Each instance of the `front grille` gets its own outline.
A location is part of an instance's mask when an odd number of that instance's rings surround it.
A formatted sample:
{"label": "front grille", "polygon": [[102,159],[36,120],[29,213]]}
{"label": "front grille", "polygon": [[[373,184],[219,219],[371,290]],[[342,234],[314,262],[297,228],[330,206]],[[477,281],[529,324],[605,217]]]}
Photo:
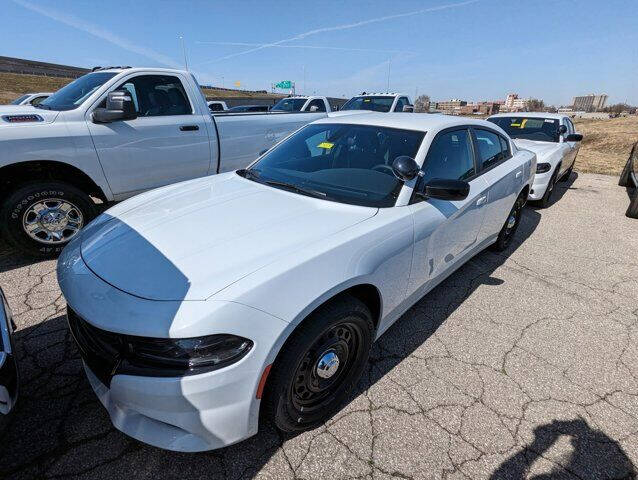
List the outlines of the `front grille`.
{"label": "front grille", "polygon": [[91,370],[102,383],[108,387],[121,362],[121,352],[125,348],[125,344],[123,336],[118,334],[99,329],[86,322],[69,307],[67,307],[67,317],[70,330],[84,361]]}

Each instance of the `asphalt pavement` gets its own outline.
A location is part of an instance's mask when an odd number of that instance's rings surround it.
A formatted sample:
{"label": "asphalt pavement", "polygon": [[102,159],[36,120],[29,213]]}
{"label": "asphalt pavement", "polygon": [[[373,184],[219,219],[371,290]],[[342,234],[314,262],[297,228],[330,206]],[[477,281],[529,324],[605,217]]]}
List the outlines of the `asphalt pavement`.
{"label": "asphalt pavement", "polygon": [[66,325],[65,303],[55,280],[55,261],[32,262],[0,244],[0,281],[15,315],[21,390],[15,414],[0,440],[0,477],[16,479],[68,478],[97,479],[238,479],[242,478],[297,479],[399,479],[474,478],[497,479],[549,478],[574,479],[636,478],[638,462],[638,221],[623,216],[630,199],[614,177],[574,173],[568,182],[559,184],[555,201],[547,210],[526,209],[515,243],[502,255],[483,251],[408,311],[375,345],[369,366],[350,402],[324,426],[296,436],[283,436],[266,424],[257,436],[222,450],[196,454],[172,453],[139,443],[116,430],[90,388]]}

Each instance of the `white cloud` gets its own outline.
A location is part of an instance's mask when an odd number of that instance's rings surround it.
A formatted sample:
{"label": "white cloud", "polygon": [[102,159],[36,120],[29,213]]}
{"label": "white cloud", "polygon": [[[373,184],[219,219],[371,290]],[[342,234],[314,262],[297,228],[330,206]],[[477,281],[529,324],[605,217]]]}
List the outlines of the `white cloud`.
{"label": "white cloud", "polygon": [[85,21],[73,15],[63,13],[47,8],[39,6],[25,0],[11,0],[15,3],[34,12],[56,21],[104,40],[130,52],[135,53],[150,59],[160,64],[174,68],[181,68],[181,65],[176,62],[171,58],[161,53],[149,48],[141,46],[129,40],[119,36],[103,28]]}
{"label": "white cloud", "polygon": [[281,44],[303,39],[310,36],[322,33],[351,29],[374,23],[383,22],[389,20],[449,9],[456,8],[476,3],[481,0],[468,0],[463,2],[426,8],[404,13],[389,15],[361,21],[357,22],[328,27],[324,27],[308,31],[273,43],[261,44],[253,48],[208,61],[201,64],[220,61],[255,52],[267,48],[277,47]]}

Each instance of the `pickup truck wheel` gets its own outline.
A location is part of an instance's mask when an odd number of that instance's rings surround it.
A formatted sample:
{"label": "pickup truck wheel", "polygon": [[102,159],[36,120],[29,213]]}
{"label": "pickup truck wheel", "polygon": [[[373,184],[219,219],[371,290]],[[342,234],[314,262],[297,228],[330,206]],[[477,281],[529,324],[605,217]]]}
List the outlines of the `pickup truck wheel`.
{"label": "pickup truck wheel", "polygon": [[510,212],[506,221],[498,235],[497,240],[490,248],[494,251],[501,252],[508,248],[517,230],[520,223],[525,202],[525,196],[520,194]]}
{"label": "pickup truck wheel", "polygon": [[273,420],[276,427],[285,432],[303,431],[321,424],[327,420],[346,398],[360,377],[367,362],[374,334],[374,327],[370,311],[362,301],[350,296],[343,296],[319,308],[294,332],[283,348],[274,365],[268,381],[264,405],[262,412],[266,418]]}
{"label": "pickup truck wheel", "polygon": [[95,214],[94,203],[89,196],[71,185],[62,182],[52,181],[51,182],[33,183],[22,186],[9,195],[0,206],[0,234],[13,246],[27,255],[39,257],[56,257],[67,244]]}

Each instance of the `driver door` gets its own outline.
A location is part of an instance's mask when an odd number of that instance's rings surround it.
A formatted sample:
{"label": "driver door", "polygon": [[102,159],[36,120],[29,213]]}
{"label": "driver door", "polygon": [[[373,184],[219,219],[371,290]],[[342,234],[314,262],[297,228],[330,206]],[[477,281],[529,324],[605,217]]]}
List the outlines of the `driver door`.
{"label": "driver door", "polygon": [[470,192],[466,200],[454,201],[434,199],[421,199],[415,196],[411,205],[414,222],[415,235],[413,259],[409,290],[409,295],[449,273],[463,258],[475,251],[479,243],[477,239],[484,219],[488,200],[488,184],[482,176],[477,176],[477,167],[470,129],[465,127],[454,127],[439,133],[432,143],[424,162],[424,175],[418,183],[426,183],[433,178],[466,180],[470,186]]}

